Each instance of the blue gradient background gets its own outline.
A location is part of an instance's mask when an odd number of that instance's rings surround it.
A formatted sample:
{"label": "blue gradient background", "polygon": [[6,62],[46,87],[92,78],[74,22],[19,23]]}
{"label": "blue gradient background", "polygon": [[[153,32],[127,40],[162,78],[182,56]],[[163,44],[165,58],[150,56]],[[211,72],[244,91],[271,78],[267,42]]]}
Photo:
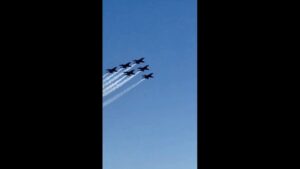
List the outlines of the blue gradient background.
{"label": "blue gradient background", "polygon": [[[196,169],[197,163],[196,157],[197,141],[197,63],[197,42],[196,0],[103,0],[103,70],[140,57],[145,57],[145,64],[149,64],[151,70],[145,73],[154,72],[154,79],[145,81],[140,85],[116,101],[104,108],[103,121],[103,155],[104,169]],[[133,83],[141,79],[141,73],[130,82]],[[123,87],[117,91],[123,91]]]}

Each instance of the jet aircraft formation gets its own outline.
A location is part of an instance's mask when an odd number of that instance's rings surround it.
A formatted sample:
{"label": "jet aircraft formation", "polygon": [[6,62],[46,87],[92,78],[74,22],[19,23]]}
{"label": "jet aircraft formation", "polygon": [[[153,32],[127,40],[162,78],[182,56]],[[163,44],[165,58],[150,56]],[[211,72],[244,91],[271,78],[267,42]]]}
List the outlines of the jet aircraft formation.
{"label": "jet aircraft formation", "polygon": [[[124,64],[120,64],[120,68],[123,68],[124,69],[132,67],[132,63],[137,64],[145,63],[144,62],[144,58],[140,58],[140,59],[133,60],[133,62],[129,62]],[[106,69],[107,71],[107,73],[112,74],[116,72],[117,72],[117,67],[114,67],[110,69]],[[140,71],[144,72],[145,70],[149,70],[149,65],[147,65],[143,67],[137,67],[138,71]],[[134,69],[132,70],[123,72],[125,75],[130,76],[135,74]],[[146,79],[153,78],[153,73],[152,73],[148,75],[144,75],[142,76]]]}
{"label": "jet aircraft formation", "polygon": [[[141,64],[145,63],[144,59],[146,59],[143,57],[139,59],[135,59],[131,62],[128,62],[112,68],[106,69],[106,74],[104,74],[102,78],[103,80],[103,89],[102,87],[103,92],[103,96],[104,98],[108,96],[115,91],[125,85],[132,79],[140,73],[149,70],[149,65],[142,66]],[[116,95],[108,100],[104,101],[103,105],[104,107],[109,104],[113,102],[117,99],[137,86],[145,80],[147,79],[154,78],[152,73],[148,73],[150,74],[143,74],[141,79]],[[133,68],[136,66],[140,66],[135,69]]]}

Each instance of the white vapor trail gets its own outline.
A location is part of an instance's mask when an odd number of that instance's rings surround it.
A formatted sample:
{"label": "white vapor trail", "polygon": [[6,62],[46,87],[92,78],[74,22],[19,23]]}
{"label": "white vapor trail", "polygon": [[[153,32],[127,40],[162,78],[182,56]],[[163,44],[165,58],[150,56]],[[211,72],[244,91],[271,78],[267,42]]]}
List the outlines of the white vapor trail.
{"label": "white vapor trail", "polygon": [[112,88],[122,81],[122,80],[126,78],[125,74],[123,77],[116,81],[112,84],[104,89],[103,91],[104,95],[108,90]]}
{"label": "white vapor trail", "polygon": [[113,87],[105,92],[103,96],[107,96],[109,94],[122,86],[127,82],[133,78],[141,72],[139,71],[134,75],[132,76],[118,84]]}
{"label": "white vapor trail", "polygon": [[128,92],[136,87],[146,79],[141,79],[141,80],[129,87],[114,97],[107,101],[103,103],[103,105],[104,107],[108,105],[116,100]]}
{"label": "white vapor trail", "polygon": [[123,72],[128,71],[136,65],[137,64],[132,64],[134,65],[130,65],[132,66],[126,69],[124,71],[122,67],[122,71],[118,72],[115,77],[112,78],[107,81],[104,81],[103,84],[103,89],[107,87],[118,78],[123,75]]}
{"label": "white vapor trail", "polygon": [[104,74],[102,77],[102,79],[106,79],[104,78],[106,77],[110,74],[108,73]]}
{"label": "white vapor trail", "polygon": [[108,80],[112,78],[116,75],[120,73],[123,69],[124,68],[120,68],[119,70],[116,71],[118,72],[112,73],[110,75],[103,79],[103,84],[107,82]]}

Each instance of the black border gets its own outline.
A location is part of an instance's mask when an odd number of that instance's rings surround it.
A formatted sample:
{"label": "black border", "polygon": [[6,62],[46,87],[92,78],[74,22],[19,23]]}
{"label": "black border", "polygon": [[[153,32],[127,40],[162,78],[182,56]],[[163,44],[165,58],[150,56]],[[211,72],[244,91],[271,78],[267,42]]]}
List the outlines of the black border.
{"label": "black border", "polygon": [[2,55],[9,60],[4,62],[9,67],[4,70],[10,80],[5,80],[10,88],[4,88],[9,93],[5,100],[13,100],[11,104],[7,104],[3,114],[9,116],[2,119],[9,123],[4,125],[8,135],[3,135],[4,147],[9,150],[3,151],[5,158],[2,162],[7,162],[7,166],[11,168],[77,168],[98,169],[102,167],[102,95],[101,91],[102,81],[102,0],[80,1],[74,1],[64,1],[12,2],[4,7],[10,10],[4,15],[9,22],[2,24],[10,29],[3,32],[8,36],[5,44],[12,44],[11,48],[6,48],[8,55]]}
{"label": "black border", "polygon": [[286,168],[292,168],[287,166],[294,166],[294,156],[289,151],[295,149],[294,139],[295,129],[294,113],[297,108],[293,107],[294,99],[289,95],[295,92],[295,74],[296,61],[292,59],[296,52],[292,49],[295,45],[295,41],[289,40],[295,38],[295,22],[293,5],[275,2],[259,1],[218,1],[198,0],[198,7],[198,167],[202,169],[211,168],[271,168],[275,167]]}

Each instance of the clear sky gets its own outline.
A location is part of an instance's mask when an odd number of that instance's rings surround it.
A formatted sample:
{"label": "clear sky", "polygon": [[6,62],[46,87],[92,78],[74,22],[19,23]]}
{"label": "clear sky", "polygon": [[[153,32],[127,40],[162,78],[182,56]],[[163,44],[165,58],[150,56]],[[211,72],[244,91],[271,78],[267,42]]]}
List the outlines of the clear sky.
{"label": "clear sky", "polygon": [[[146,80],[121,98],[104,108],[103,121],[103,155],[104,169],[196,169],[197,162],[196,158],[197,140],[197,64],[197,35],[196,0],[103,0],[103,69],[113,67],[140,57],[145,57],[145,64],[150,64],[150,72],[154,72],[154,79]],[[131,81],[133,83],[141,79],[141,73]],[[116,94],[130,85],[130,83],[111,94]]]}

